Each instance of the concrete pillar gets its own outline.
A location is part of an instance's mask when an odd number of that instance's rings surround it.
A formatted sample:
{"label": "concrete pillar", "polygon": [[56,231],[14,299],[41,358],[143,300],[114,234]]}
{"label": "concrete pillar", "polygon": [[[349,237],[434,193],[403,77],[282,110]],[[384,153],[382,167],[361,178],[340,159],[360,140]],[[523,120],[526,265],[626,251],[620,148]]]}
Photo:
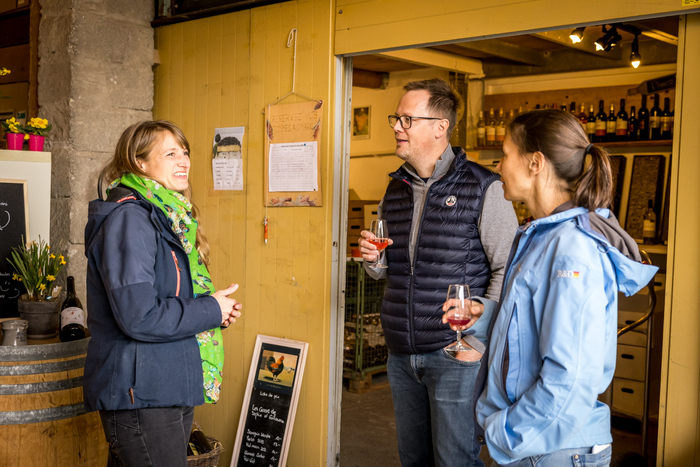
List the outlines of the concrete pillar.
{"label": "concrete pillar", "polygon": [[47,150],[52,152],[51,245],[63,244],[68,257],[67,274],[75,276],[78,294],[85,301],[86,259],[84,255],[84,228],[87,220],[88,202],[97,197],[97,175],[112,154],[119,135],[130,123],[152,118],[153,96],[153,81],[154,33],[150,23],[154,15],[154,2],[141,0],[39,0],[40,7],[38,89],[39,115],[54,124],[47,142]]}

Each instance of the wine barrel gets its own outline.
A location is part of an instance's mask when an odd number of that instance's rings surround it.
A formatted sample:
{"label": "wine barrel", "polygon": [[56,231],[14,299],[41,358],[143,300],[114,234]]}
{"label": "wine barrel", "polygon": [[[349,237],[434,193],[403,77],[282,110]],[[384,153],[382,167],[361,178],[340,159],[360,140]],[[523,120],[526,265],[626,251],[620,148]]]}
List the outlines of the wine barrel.
{"label": "wine barrel", "polygon": [[82,381],[85,360],[89,338],[71,342],[11,347],[0,345],[0,466],[99,466],[106,465],[108,449],[98,412],[86,413],[83,403]]}

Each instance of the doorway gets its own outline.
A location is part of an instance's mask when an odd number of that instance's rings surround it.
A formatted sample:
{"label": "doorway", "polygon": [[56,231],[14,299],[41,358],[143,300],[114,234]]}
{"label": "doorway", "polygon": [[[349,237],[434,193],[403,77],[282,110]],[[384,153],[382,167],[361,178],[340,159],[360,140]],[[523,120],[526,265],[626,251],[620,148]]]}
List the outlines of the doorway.
{"label": "doorway", "polygon": [[[633,104],[636,111],[641,105],[641,93],[626,94],[644,84],[675,73],[678,36],[678,16],[618,23],[620,37],[617,52],[609,56],[591,53],[582,47],[591,46],[611,28],[609,23],[586,25],[581,45],[575,45],[568,36],[578,27],[542,31],[521,35],[356,56],[352,58],[354,83],[346,116],[351,123],[347,156],[349,160],[348,201],[366,201],[375,204],[382,196],[388,180],[387,175],[402,163],[393,154],[393,133],[386,126],[386,116],[393,112],[402,92],[401,87],[408,81],[433,77],[444,77],[460,87],[466,106],[453,142],[467,148],[467,153],[485,166],[494,168],[500,157],[500,147],[479,146],[477,139],[479,112],[502,107],[506,113],[541,106],[570,106],[573,100],[577,114],[584,102],[586,113],[602,99],[609,106],[611,100],[619,111],[620,99],[625,98],[628,111]],[[663,155],[661,174],[654,193],[659,221],[657,244],[651,251],[655,263],[663,266],[657,281],[658,293],[663,294],[666,257],[663,243],[667,240],[668,190],[672,151],[670,140],[657,143],[614,144],[609,147],[612,154],[625,162],[625,169],[619,180],[618,216],[624,228],[629,218],[630,228],[634,228],[636,212],[633,205],[632,188],[642,182],[632,179],[636,156]],[[627,453],[642,453],[643,403],[639,394],[646,387],[651,402],[646,407],[656,408],[655,413],[648,413],[647,428],[658,421],[658,403],[660,356],[657,352],[651,376],[625,372],[619,380],[617,399],[622,402],[613,407],[617,425],[614,446],[619,448],[615,456],[619,464]],[[655,338],[654,349],[660,353],[664,298],[661,294],[657,302],[655,329],[646,331]],[[349,217],[342,220],[347,226],[347,254],[352,257],[357,224]],[[656,432],[652,425],[646,434],[648,463],[652,466],[656,450]],[[368,109],[357,115],[369,115],[367,134],[359,134],[354,124],[356,109]],[[641,67],[633,71],[628,62],[634,46],[645,58]],[[672,110],[675,96],[672,88],[660,89],[660,99],[668,98]],[[462,57],[449,62],[452,69],[443,65],[444,53]],[[633,347],[644,337],[633,334],[634,342],[621,341],[620,345]],[[639,313],[642,299],[628,305],[631,313]],[[367,399],[367,408],[373,405],[371,390],[360,396]],[[594,88],[606,88],[599,96],[590,93]],[[625,400],[631,390],[634,401]]]}

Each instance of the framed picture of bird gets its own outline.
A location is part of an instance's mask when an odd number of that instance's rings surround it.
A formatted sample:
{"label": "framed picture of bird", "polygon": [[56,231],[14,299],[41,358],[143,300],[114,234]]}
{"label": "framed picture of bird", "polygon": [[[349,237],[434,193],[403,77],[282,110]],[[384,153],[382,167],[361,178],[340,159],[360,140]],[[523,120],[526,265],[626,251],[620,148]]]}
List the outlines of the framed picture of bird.
{"label": "framed picture of bird", "polygon": [[285,465],[306,359],[308,343],[270,336],[258,335],[256,340],[232,458],[230,466],[281,466]]}

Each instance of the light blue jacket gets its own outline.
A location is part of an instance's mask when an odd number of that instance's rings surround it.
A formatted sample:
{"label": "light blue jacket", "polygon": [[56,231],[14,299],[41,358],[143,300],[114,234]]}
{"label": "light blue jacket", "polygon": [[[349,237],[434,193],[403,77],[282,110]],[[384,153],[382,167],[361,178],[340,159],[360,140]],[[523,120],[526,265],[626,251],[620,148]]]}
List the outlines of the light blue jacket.
{"label": "light blue jacket", "polygon": [[[609,408],[597,400],[598,395],[605,391],[612,379],[616,363],[617,290],[629,295],[636,293],[650,281],[658,268],[631,260],[614,248],[607,239],[590,228],[587,209],[578,207],[536,220],[518,230],[504,284],[504,292],[491,336],[487,383],[476,407],[477,421],[484,428],[490,456],[501,465],[527,457],[563,450],[612,443]],[[606,219],[611,215],[608,209],[595,211]],[[484,301],[487,307],[499,306],[495,302]]]}

